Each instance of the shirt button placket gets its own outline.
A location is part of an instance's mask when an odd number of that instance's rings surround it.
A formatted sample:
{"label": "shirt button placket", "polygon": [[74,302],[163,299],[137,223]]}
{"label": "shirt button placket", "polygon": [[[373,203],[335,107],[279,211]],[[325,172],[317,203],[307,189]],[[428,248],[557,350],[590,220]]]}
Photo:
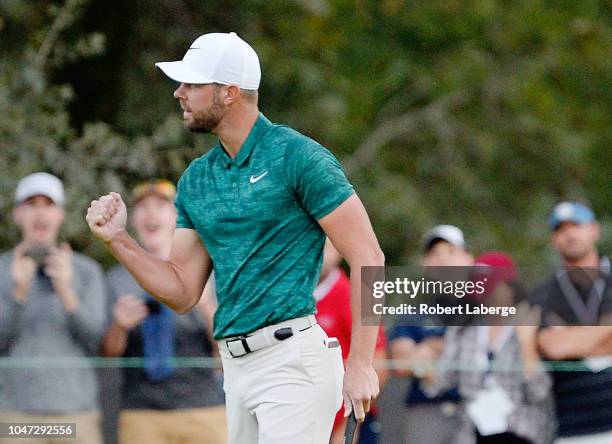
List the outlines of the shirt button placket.
{"label": "shirt button placket", "polygon": [[237,180],[236,173],[235,169],[232,169],[232,167],[233,165],[231,161],[228,165],[228,169],[231,171],[233,170],[233,173],[230,172],[230,175],[232,183],[232,188],[235,189],[237,188]]}

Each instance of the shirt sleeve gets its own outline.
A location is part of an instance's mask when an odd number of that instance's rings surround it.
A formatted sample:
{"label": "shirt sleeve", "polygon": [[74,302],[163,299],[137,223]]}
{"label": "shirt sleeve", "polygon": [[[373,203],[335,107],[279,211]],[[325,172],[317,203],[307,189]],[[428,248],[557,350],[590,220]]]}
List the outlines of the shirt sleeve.
{"label": "shirt sleeve", "polygon": [[19,335],[25,325],[23,318],[24,304],[16,302],[10,294],[4,294],[0,291],[0,354],[8,353],[8,351],[15,340]]}
{"label": "shirt sleeve", "polygon": [[318,220],[326,216],[334,210],[354,193],[354,189],[348,180],[338,160],[326,149],[312,140],[308,140],[300,146],[290,149],[285,153],[289,186],[297,196],[304,210],[314,218]]}
{"label": "shirt sleeve", "polygon": [[[14,283],[10,273],[10,267],[14,256],[12,253],[9,259],[0,263],[0,355],[6,354],[25,326],[24,317],[25,304],[27,304],[27,296],[24,303],[18,303],[13,296],[14,287]],[[1,259],[7,259],[6,256]]]}
{"label": "shirt sleeve", "polygon": [[187,170],[179,180],[177,187],[177,194],[175,200],[175,204],[177,212],[176,228],[183,228],[194,229],[194,226],[186,210],[185,202],[186,196],[185,183],[186,179],[185,176]]}
{"label": "shirt sleeve", "polygon": [[384,329],[382,326],[380,326],[376,344],[375,349],[377,351],[386,350],[387,346],[387,341]]}

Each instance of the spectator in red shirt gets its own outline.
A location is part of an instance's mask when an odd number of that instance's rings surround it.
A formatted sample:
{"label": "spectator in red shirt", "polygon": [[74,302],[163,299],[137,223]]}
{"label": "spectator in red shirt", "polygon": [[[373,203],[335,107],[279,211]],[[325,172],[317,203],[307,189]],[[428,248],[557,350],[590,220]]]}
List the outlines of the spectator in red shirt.
{"label": "spectator in red shirt", "polygon": [[[326,240],[323,262],[319,283],[314,291],[314,296],[317,303],[316,319],[329,337],[336,337],[341,345],[343,360],[347,359],[349,354],[352,322],[350,299],[350,281],[346,274],[340,266],[342,258],[329,239]],[[377,420],[376,409],[373,405],[361,428],[360,444],[374,444],[379,431],[379,424]],[[335,420],[330,444],[342,444],[346,424],[342,407],[337,413]],[[386,337],[381,327],[376,347],[375,359],[384,359],[386,355]],[[381,389],[387,377],[386,370],[377,370]]]}

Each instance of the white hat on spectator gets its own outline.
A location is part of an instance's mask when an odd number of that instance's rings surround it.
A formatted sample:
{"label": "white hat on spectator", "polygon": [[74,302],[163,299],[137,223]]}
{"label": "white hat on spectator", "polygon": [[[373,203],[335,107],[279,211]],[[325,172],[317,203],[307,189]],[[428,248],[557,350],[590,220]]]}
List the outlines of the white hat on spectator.
{"label": "white hat on spectator", "polygon": [[57,206],[63,206],[65,201],[64,188],[62,183],[57,177],[45,172],[38,172],[25,177],[18,183],[15,194],[15,201],[17,204],[21,204],[30,198],[38,195],[45,196],[52,200]]}
{"label": "white hat on spectator", "polygon": [[466,249],[466,245],[463,233],[459,228],[453,225],[438,225],[426,232],[423,238],[422,244],[425,251],[429,251],[435,242],[440,240],[445,241],[452,245],[458,246],[462,248]]}

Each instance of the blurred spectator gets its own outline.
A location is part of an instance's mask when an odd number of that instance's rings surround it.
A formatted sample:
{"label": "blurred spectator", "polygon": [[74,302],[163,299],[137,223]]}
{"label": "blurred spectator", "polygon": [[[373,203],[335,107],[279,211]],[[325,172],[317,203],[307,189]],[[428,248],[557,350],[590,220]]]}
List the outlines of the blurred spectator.
{"label": "blurred spectator", "polygon": [[[503,325],[501,315],[491,315],[488,320],[489,326],[473,325],[448,327],[441,361],[450,363],[453,367],[449,370],[438,371],[432,383],[427,386],[427,392],[436,393],[458,385],[462,401],[460,423],[453,440],[454,444],[549,444],[554,435],[554,425],[550,378],[539,361],[536,343],[536,326],[526,326],[516,327]],[[520,288],[516,281],[518,274],[513,260],[503,252],[489,252],[476,259],[477,270],[487,267],[487,285],[485,289],[486,302],[492,306],[515,306],[521,301]]]}
{"label": "blurred spectator", "polygon": [[[119,421],[119,443],[201,443],[220,444],[226,442],[226,421],[221,387],[210,368],[175,368],[170,362],[173,357],[182,358],[211,356],[213,346],[209,336],[210,321],[202,310],[195,309],[185,315],[179,315],[150,297],[137,283],[126,268],[117,266],[107,273],[111,294],[113,323],[108,329],[104,338],[103,349],[104,355],[109,357],[144,358],[144,368],[123,368],[124,380]],[[151,254],[164,259],[169,255],[175,226],[176,212],[174,205],[175,187],[168,181],[160,180],[141,184],[134,189],[132,203],[134,208],[132,223],[141,245]]]}
{"label": "blurred spectator", "polygon": [[[325,244],[323,261],[319,282],[314,291],[317,311],[316,315],[317,321],[329,337],[336,337],[340,344],[344,362],[348,357],[351,340],[352,318],[350,300],[350,280],[340,266],[342,257],[328,238]],[[377,419],[376,404],[373,404],[370,411],[360,429],[359,444],[376,444],[380,429],[380,424]],[[346,425],[346,420],[343,415],[344,409],[342,408],[337,412],[330,444],[342,444]],[[376,346],[375,359],[384,359],[386,355],[386,340],[384,331],[381,327]],[[381,391],[386,379],[386,370],[377,370]]]}
{"label": "blurred spectator", "polygon": [[[404,443],[419,444],[427,442],[433,444],[447,444],[454,443],[457,426],[457,415],[459,398],[457,390],[451,387],[447,392],[435,397],[428,396],[421,388],[421,376],[427,376],[421,373],[417,374],[409,369],[397,370],[397,375],[413,378],[406,400]],[[392,358],[399,360],[411,360],[423,364],[434,361],[438,358],[443,347],[443,338],[446,328],[441,326],[425,326],[407,325],[406,319],[400,319],[390,335],[390,349]],[[425,267],[470,267],[473,263],[473,257],[467,250],[463,233],[459,228],[449,225],[438,225],[427,232],[423,239],[424,256],[422,262]]]}
{"label": "blurred spectator", "polygon": [[[60,179],[46,173],[35,173],[22,179],[16,188],[13,216],[21,234],[21,241],[14,250],[0,256],[0,355],[15,359],[42,358],[40,365],[3,369],[0,376],[0,422],[47,422],[76,423],[76,436],[71,443],[101,443],[101,437],[97,379],[94,370],[86,361],[59,367],[51,361],[60,358],[84,358],[96,354],[104,330],[106,297],[102,270],[96,262],[80,254],[72,252],[67,243],[58,246],[58,236],[64,220],[64,190]],[[18,442],[56,442],[39,438],[31,441],[24,438]]]}
{"label": "blurred spectator", "polygon": [[606,326],[597,326],[603,317],[612,315],[612,282],[609,259],[598,254],[597,245],[601,232],[591,208],[577,202],[561,202],[553,210],[548,223],[552,233],[552,244],[559,254],[564,267],[558,271],[534,291],[534,299],[542,308],[543,328],[538,335],[538,344],[545,357],[552,360],[583,361],[587,371],[559,371],[552,374],[554,380],[553,389],[556,403],[559,432],[558,444],[595,444],[612,443],[612,373],[611,369],[612,341],[612,328],[607,320]]}

